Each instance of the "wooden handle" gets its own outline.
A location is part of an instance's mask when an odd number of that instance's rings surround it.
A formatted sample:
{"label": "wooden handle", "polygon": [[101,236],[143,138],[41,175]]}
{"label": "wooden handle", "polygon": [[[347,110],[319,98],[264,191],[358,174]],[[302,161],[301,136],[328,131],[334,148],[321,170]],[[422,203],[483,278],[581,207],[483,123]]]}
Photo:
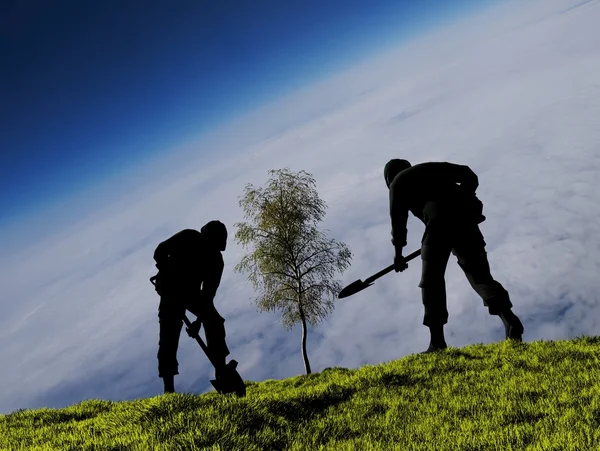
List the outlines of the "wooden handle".
{"label": "wooden handle", "polygon": [[[377,279],[390,272],[394,270],[394,264],[392,264],[379,272],[366,279],[364,282],[367,285],[373,282]],[[407,262],[413,259],[421,254],[421,249],[419,249],[405,257],[405,261]]]}

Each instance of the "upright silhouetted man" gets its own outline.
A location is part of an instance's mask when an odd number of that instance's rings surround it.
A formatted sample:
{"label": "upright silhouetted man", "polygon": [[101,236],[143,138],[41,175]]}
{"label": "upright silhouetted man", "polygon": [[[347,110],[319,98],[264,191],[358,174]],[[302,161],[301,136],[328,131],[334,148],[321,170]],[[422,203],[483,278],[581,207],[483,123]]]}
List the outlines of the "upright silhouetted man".
{"label": "upright silhouetted man", "polygon": [[413,166],[406,160],[392,159],[384,167],[384,178],[389,189],[392,230],[392,242],[395,248],[394,264],[396,272],[405,270],[408,266],[401,252],[406,243],[408,211],[423,222],[426,228],[421,242],[422,274],[420,284],[424,309],[424,325],[429,327],[431,335],[430,346],[424,353],[447,348],[443,328],[448,319],[445,283],[445,272],[450,253],[454,254],[472,287],[482,299],[490,314],[500,316],[505,327],[506,337],[521,341],[524,328],[517,316],[511,310],[512,306],[508,292],[492,277],[485,249],[486,244],[478,224],[486,220],[482,214],[483,206],[475,193],[478,186],[478,177],[469,167],[445,162],[428,162]]}
{"label": "upright silhouetted man", "polygon": [[174,376],[178,374],[177,348],[183,323],[183,316],[187,309],[197,317],[190,329],[190,333],[193,337],[204,325],[208,349],[219,365],[215,368],[215,376],[218,381],[220,377],[219,372],[229,352],[225,340],[224,318],[220,316],[215,307],[213,301],[221,280],[224,264],[221,252],[226,249],[227,233],[225,225],[219,221],[210,221],[199,231],[191,229],[185,229],[158,245],[153,256],[159,271],[156,284],[157,291],[161,297],[158,311],[159,325],[158,366],[159,377],[163,379],[165,393],[174,391]]}

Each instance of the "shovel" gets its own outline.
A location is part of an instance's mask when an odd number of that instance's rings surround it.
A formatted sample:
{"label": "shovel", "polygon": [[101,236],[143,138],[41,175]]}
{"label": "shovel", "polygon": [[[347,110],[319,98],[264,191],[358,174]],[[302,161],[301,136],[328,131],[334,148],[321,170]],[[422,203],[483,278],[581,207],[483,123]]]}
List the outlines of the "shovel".
{"label": "shovel", "polygon": [[[339,299],[351,296],[364,289],[372,285],[375,280],[390,272],[394,270],[394,263],[384,269],[368,278],[364,281],[359,279],[343,288],[338,295]],[[405,257],[405,261],[407,262],[413,259],[421,254],[421,249],[419,249]]]}
{"label": "shovel", "polygon": [[[209,380],[218,393],[221,394],[235,393],[239,397],[244,397],[246,394],[246,389],[244,381],[236,370],[238,363],[237,361],[232,359],[223,367],[219,368],[219,379]],[[184,314],[182,319],[186,325],[186,331],[190,337],[195,338],[202,349],[215,369],[217,369],[217,366],[212,358],[207,346],[197,333],[194,337],[190,333],[190,328],[192,324],[185,314]],[[158,274],[150,278],[150,282],[156,287],[156,281],[158,278]]]}
{"label": "shovel", "polygon": [[[209,380],[217,392],[221,394],[235,393],[239,397],[244,397],[246,394],[246,388],[243,380],[236,369],[238,364],[238,361],[232,359],[223,367],[219,371],[220,379]],[[211,357],[208,348],[204,342],[200,337],[198,333],[193,337],[190,333],[190,327],[193,325],[184,313],[183,320],[186,325],[186,331],[190,337],[195,338],[202,349],[215,369],[217,369],[215,362]]]}

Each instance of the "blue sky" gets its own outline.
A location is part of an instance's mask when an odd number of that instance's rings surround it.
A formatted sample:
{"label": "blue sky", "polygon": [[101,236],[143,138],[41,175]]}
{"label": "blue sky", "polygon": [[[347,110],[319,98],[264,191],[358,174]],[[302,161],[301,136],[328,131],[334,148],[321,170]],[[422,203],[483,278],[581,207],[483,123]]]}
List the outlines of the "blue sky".
{"label": "blue sky", "polygon": [[[142,159],[149,159],[232,118],[335,71],[411,35],[443,18],[468,9],[473,2],[454,2],[451,8],[446,0],[392,1],[373,2],[340,0],[291,2],[274,1],[139,1],[121,0],[100,2],[58,1],[3,2],[0,14],[0,58],[3,68],[0,77],[0,150],[0,227],[15,223],[26,213],[36,212],[115,173],[122,174]],[[479,0],[478,5],[492,2]]]}

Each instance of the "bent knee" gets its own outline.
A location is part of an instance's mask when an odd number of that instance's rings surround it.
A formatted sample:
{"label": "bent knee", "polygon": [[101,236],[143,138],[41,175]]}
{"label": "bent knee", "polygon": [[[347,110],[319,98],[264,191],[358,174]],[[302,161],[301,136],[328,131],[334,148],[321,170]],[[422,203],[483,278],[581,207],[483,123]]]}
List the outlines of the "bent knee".
{"label": "bent knee", "polygon": [[443,272],[440,276],[440,274],[431,275],[433,274],[422,274],[418,287],[425,289],[429,289],[441,286],[445,286],[445,278]]}
{"label": "bent knee", "polygon": [[422,266],[421,279],[419,285],[422,288],[440,285],[445,283],[445,274],[448,258],[448,254],[428,251],[426,246],[426,252],[422,256]]}

